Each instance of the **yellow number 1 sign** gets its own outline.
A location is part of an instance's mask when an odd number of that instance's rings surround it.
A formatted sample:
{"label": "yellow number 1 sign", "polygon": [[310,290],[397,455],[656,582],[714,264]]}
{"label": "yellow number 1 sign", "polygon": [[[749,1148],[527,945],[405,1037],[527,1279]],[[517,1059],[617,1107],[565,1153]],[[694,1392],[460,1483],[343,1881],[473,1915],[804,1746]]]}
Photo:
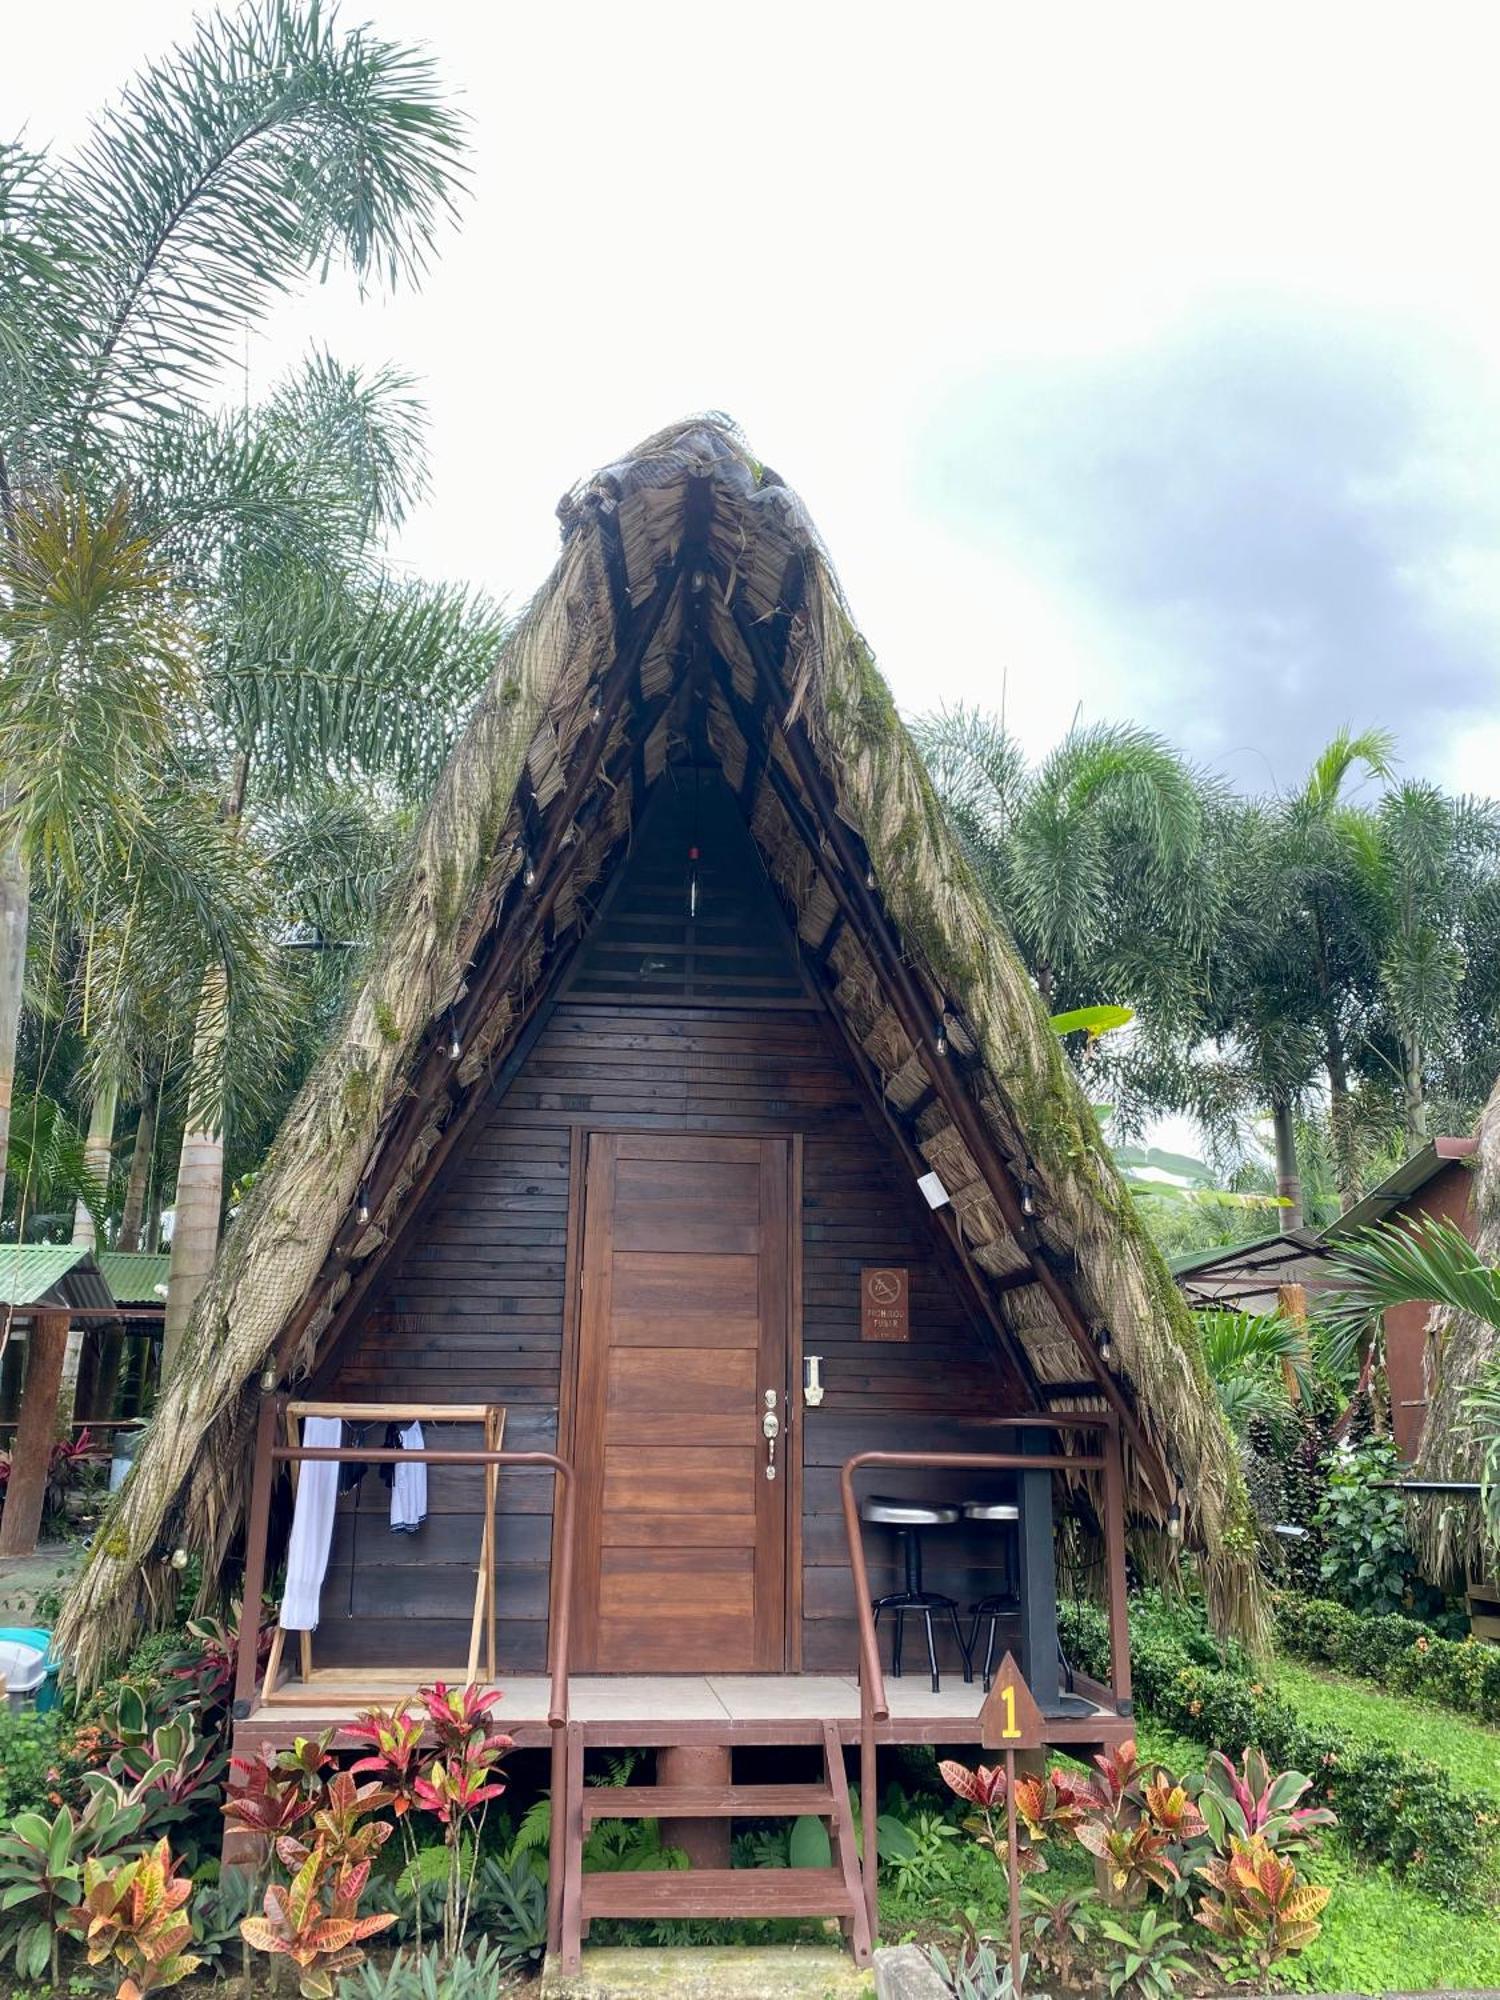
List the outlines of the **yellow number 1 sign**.
{"label": "yellow number 1 sign", "polygon": [[985,1749],[1002,1749],[1014,1752],[1043,1747],[1044,1727],[1042,1715],[1012,1655],[1007,1653],[1001,1662],[979,1715],[980,1741]]}

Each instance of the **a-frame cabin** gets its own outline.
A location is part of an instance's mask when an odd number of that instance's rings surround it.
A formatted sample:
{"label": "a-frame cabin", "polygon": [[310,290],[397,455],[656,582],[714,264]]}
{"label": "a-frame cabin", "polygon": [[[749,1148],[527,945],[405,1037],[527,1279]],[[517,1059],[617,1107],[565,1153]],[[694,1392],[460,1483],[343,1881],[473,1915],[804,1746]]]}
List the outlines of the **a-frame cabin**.
{"label": "a-frame cabin", "polygon": [[[339,1502],[317,1630],[261,1678],[247,1649],[237,1690],[237,1741],[283,1738],[472,1663],[491,1617],[507,1727],[555,1750],[555,1939],[637,1894],[654,1913],[749,1909],[733,1883],[592,1889],[578,1878],[584,1748],[821,1744],[837,1879],[792,1887],[869,1938],[848,1829],[841,1746],[862,1745],[868,1803],[877,1742],[977,1742],[980,1698],[950,1619],[935,1621],[941,1690],[930,1688],[924,1620],[909,1619],[905,1676],[883,1675],[869,1599],[900,1588],[893,1528],[852,1518],[871,1491],[934,1506],[996,1502],[1017,1520],[956,1519],[924,1530],[925,1586],[959,1605],[1001,1597],[995,1645],[1015,1649],[1055,1741],[1081,1747],[1131,1734],[1124,1590],[1125,1530],[1185,1537],[1224,1622],[1254,1625],[1258,1604],[1242,1488],[1182,1304],[1140,1228],[1028,979],[974,883],[796,497],[718,421],[665,432],[565,500],[560,564],[519,626],[440,785],[345,1028],[295,1107],[211,1280],[131,1481],[69,1604],[64,1634],[87,1674],[169,1584],[163,1554],[184,1545],[215,1575],[240,1548],[252,1596],[269,1573],[273,1489],[306,1456],[297,1413],[349,1412],[341,1449],[379,1460],[391,1412],[424,1414],[430,1512],[416,1534],[390,1534],[386,1490],[369,1478]],[[1053,1504],[1098,1546],[1116,1646],[1111,1685],[1087,1683],[1058,1664]],[[495,1485],[492,1603],[475,1605],[488,1493]],[[858,1466],[872,1452],[920,1462]]]}

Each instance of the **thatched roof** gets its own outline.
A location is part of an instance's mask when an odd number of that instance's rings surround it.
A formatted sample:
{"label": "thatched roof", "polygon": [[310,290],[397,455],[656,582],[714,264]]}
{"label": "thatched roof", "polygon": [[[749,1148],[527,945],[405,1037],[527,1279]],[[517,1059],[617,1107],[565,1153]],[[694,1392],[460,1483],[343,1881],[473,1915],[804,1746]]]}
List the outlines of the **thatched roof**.
{"label": "thatched roof", "polygon": [[[1435,1309],[1429,1323],[1434,1336],[1428,1348],[1429,1402],[1413,1478],[1419,1481],[1478,1481],[1481,1474],[1481,1451],[1464,1404],[1484,1376],[1500,1364],[1500,1330],[1470,1315]],[[1481,1515],[1479,1506],[1456,1495],[1429,1494],[1414,1501],[1417,1545],[1425,1573],[1436,1582],[1461,1583],[1468,1567],[1481,1572]],[[1478,1122],[1471,1210],[1476,1226],[1473,1239],[1479,1256],[1491,1266],[1500,1266],[1500,1085],[1498,1081]]]}
{"label": "thatched roof", "polygon": [[[397,1218],[421,1193],[475,1108],[504,1087],[506,1059],[589,923],[598,890],[626,848],[646,793],[684,738],[721,765],[794,927],[810,970],[914,1160],[939,1172],[999,1338],[1039,1408],[1115,1407],[1123,1416],[1137,1513],[1161,1520],[1179,1489],[1185,1536],[1200,1549],[1211,1599],[1224,1623],[1256,1631],[1259,1607],[1248,1505],[1187,1310],[1141,1227],[1031,982],[983,899],[799,500],[722,420],[696,420],[663,433],[578,487],[560,506],[564,547],[553,574],[511,636],[419,830],[390,918],[341,1031],[292,1109],[208,1283],[124,1495],[102,1529],[64,1615],[63,1638],[86,1675],[168,1588],[164,1560],[177,1542],[201,1552],[212,1576],[242,1518],[257,1381],[307,1373],[364,1294]],[[373,1213],[366,1226],[355,1219],[361,1187]]]}

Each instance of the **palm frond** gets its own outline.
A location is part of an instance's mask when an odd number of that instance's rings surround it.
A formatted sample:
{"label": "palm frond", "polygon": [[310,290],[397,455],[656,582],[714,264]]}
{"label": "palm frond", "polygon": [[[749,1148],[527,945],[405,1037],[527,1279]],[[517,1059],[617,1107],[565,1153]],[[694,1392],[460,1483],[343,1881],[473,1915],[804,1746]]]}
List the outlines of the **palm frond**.
{"label": "palm frond", "polygon": [[318,0],[257,0],[236,12],[203,17],[189,40],[141,71],[97,123],[67,182],[74,239],[91,246],[92,268],[82,311],[93,359],[74,414],[79,435],[100,417],[136,418],[174,411],[197,400],[230,358],[242,326],[310,271],[340,261],[391,285],[419,278],[466,175],[461,119],[444,103],[431,57],[360,28],[346,30]]}
{"label": "palm frond", "polygon": [[1406,1225],[1378,1224],[1360,1231],[1340,1245],[1328,1273],[1337,1290],[1320,1306],[1320,1316],[1345,1347],[1362,1341],[1385,1311],[1402,1304],[1429,1303],[1471,1315],[1500,1330],[1500,1271],[1485,1263],[1457,1225],[1443,1218],[1425,1217]]}

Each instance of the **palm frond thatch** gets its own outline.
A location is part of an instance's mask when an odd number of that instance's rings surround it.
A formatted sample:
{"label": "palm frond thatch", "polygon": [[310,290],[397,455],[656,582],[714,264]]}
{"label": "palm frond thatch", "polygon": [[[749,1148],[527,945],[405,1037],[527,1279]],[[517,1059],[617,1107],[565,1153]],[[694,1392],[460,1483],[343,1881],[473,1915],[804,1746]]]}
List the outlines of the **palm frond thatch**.
{"label": "palm frond thatch", "polygon": [[[965,1247],[983,1277],[1046,1267],[1050,1280],[1005,1287],[998,1308],[1018,1364],[1057,1410],[1100,1408],[1106,1392],[1129,1414],[1136,1516],[1162,1518],[1175,1485],[1216,1617],[1255,1639],[1264,1626],[1249,1505],[1190,1315],[1140,1224],[1030,979],[1003,936],[856,626],[801,503],[720,418],[674,426],[581,486],[562,503],[564,548],[552,576],[508,637],[470,724],[443,773],[394,893],[385,931],[340,1032],[290,1114],[218,1260],[125,1491],[105,1522],[66,1607],[60,1635],[85,1679],[171,1594],[170,1549],[187,1544],[215,1576],[243,1516],[258,1381],[303,1374],[338,1333],[424,1164],[461,1129],[547,983],[586,930],[604,878],[627,847],[641,799],[689,734],[718,761],[858,1062],[949,1195]],[[939,1057],[959,1074],[983,1168],[931,1080]],[[893,997],[903,986],[946,1025],[942,1051]],[[874,929],[839,913],[866,891],[879,898]],[[1087,1340],[1088,1327],[1112,1330],[1111,1380]],[[840,848],[851,834],[867,857],[856,884]],[[1071,1321],[1048,1287],[1065,1270]],[[370,1190],[367,1223],[353,1214],[360,1187]],[[462,1022],[461,1057],[450,1057],[452,1021]]]}

